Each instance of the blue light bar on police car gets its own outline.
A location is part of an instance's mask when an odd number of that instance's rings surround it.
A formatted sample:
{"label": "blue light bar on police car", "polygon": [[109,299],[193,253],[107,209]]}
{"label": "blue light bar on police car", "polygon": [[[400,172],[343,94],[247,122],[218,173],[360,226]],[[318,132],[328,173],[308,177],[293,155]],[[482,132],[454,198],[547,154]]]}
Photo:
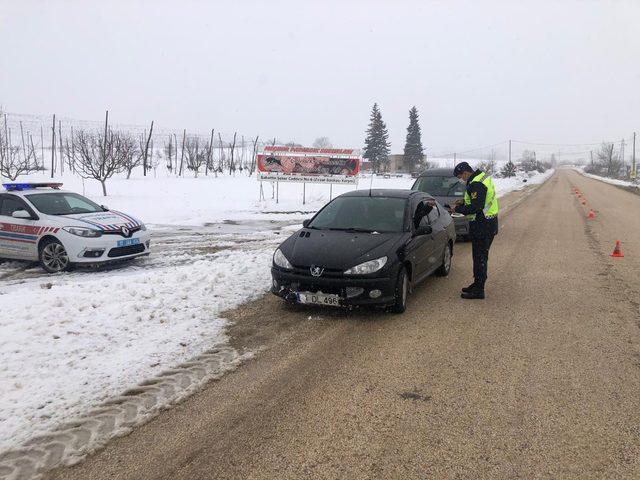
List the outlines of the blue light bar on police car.
{"label": "blue light bar on police car", "polygon": [[42,188],[47,188],[58,189],[64,184],[53,182],[47,182],[43,183],[10,183],[2,184],[4,188],[8,191],[19,191],[31,189]]}

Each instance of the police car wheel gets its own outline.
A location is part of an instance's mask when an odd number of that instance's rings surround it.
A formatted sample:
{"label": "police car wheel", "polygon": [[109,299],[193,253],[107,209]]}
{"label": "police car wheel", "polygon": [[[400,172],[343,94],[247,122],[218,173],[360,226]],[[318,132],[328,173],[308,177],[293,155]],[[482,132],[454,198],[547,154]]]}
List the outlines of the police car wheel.
{"label": "police car wheel", "polygon": [[439,276],[448,276],[451,268],[452,252],[451,245],[447,243],[443,256],[443,261],[441,265],[435,273]]}
{"label": "police car wheel", "polygon": [[40,248],[39,257],[40,263],[43,269],[49,273],[56,273],[68,270],[70,267],[70,260],[65,248],[58,240],[51,239],[44,242]]}
{"label": "police car wheel", "polygon": [[409,278],[405,267],[403,266],[400,270],[397,281],[395,291],[395,301],[390,310],[394,313],[402,313],[406,310],[407,300],[409,289]]}

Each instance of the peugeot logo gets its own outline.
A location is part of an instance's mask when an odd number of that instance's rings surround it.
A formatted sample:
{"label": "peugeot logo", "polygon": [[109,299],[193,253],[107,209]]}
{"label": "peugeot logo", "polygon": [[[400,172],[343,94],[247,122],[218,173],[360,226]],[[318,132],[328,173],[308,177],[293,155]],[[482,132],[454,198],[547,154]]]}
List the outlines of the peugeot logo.
{"label": "peugeot logo", "polygon": [[122,226],[124,227],[121,227],[121,231],[123,235],[123,236],[128,237],[130,236],[130,231],[126,226]]}
{"label": "peugeot logo", "polygon": [[320,277],[322,274],[324,270],[325,269],[317,266],[311,266],[310,268],[310,272],[313,277]]}

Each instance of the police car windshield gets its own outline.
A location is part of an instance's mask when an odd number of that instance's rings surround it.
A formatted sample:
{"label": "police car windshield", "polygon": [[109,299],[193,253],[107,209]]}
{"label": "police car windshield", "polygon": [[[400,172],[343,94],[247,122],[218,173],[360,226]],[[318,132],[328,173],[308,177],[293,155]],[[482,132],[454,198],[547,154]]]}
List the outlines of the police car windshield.
{"label": "police car windshield", "polygon": [[454,196],[459,197],[463,196],[465,191],[465,185],[455,177],[451,176],[425,176],[417,179],[417,180],[412,189],[427,193],[433,196],[444,197],[450,197]]}
{"label": "police car windshield", "polygon": [[361,232],[402,232],[404,228],[404,214],[407,201],[403,198],[383,197],[338,197],[322,209],[309,225],[309,228],[352,231]]}
{"label": "police car windshield", "polygon": [[103,208],[90,200],[80,195],[74,193],[58,192],[42,193],[26,195],[26,198],[35,206],[37,210],[44,214],[53,215],[65,215],[89,213],[104,212]]}

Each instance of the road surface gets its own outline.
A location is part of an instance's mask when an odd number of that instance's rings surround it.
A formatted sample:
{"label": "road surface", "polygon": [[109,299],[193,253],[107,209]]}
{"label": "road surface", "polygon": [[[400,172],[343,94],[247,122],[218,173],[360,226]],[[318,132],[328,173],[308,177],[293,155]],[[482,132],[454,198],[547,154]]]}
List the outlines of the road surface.
{"label": "road surface", "polygon": [[[559,170],[549,181],[501,218],[501,230],[492,247],[486,300],[469,302],[459,298],[459,288],[471,282],[470,244],[457,245],[452,273],[447,279],[431,278],[416,289],[403,316],[389,315],[368,311],[351,314],[319,309],[294,309],[269,296],[234,312],[233,342],[236,348],[261,349],[255,359],[128,436],[115,441],[80,465],[51,472],[48,479],[131,479],[398,478],[640,478],[640,230],[640,196],[567,170]],[[617,260],[609,256],[616,240],[621,240],[625,257]],[[574,185],[581,189],[589,203],[583,206],[570,191]],[[588,206],[597,211],[595,220],[586,219]]]}

